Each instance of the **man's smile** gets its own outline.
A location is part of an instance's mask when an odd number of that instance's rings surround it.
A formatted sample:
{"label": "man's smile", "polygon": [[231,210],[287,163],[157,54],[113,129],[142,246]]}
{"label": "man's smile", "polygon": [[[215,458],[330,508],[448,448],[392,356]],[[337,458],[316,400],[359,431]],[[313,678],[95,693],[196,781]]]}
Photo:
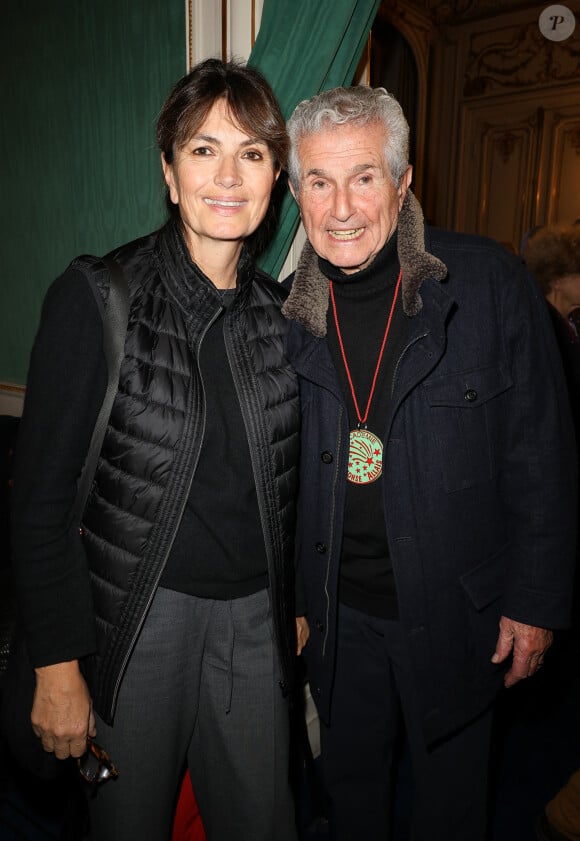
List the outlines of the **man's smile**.
{"label": "man's smile", "polygon": [[364,227],[345,230],[328,230],[329,235],[336,239],[343,240],[348,240],[356,238],[363,233]]}

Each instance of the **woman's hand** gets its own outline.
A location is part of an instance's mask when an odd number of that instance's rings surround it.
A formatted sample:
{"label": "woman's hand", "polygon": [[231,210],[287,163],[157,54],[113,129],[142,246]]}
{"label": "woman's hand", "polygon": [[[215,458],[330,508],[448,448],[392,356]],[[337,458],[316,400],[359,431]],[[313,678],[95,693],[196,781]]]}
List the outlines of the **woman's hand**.
{"label": "woman's hand", "polygon": [[31,717],[33,731],[41,740],[45,751],[54,753],[57,758],[80,757],[86,750],[87,738],[96,736],[95,722],[90,695],[76,660],[35,669],[36,686]]}
{"label": "woman's hand", "polygon": [[297,645],[297,655],[300,655],[309,638],[309,626],[305,615],[300,617],[296,617]]}

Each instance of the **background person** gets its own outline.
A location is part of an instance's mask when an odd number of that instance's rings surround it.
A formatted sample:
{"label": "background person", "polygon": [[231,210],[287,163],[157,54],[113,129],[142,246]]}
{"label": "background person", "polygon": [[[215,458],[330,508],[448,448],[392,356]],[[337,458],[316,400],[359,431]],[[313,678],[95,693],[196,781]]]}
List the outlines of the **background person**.
{"label": "background person", "polygon": [[334,838],[385,841],[389,836],[391,768],[403,713],[413,765],[413,841],[482,841],[486,837],[487,773],[493,700],[503,682],[508,687],[536,673],[552,641],[552,630],[569,622],[574,550],[574,477],[570,458],[574,445],[563,375],[540,291],[517,259],[493,241],[424,227],[422,211],[409,188],[408,126],[398,102],[384,90],[358,87],[325,92],[297,106],[289,122],[291,183],[308,237],[283,310],[291,322],[287,350],[299,377],[302,409],[299,541],[311,635],[306,651],[310,685],[321,719],[322,770],[331,801]]}
{"label": "background person", "polygon": [[[280,313],[284,290],[256,268],[245,242],[256,235],[268,212],[272,190],[285,160],[288,142],[281,113],[269,86],[255,69],[208,59],[178,82],[163,105],[156,128],[171,218],[162,229],[113,251],[129,282],[131,306],[119,386],[82,529],[70,521],[76,486],[106,384],[100,316],[87,280],[106,288],[107,274],[100,260],[80,258],[55,282],[47,294],[32,357],[16,459],[13,496],[13,545],[15,574],[36,685],[31,723],[45,750],[64,760],[85,753],[88,737],[97,737],[121,772],[118,779],[101,785],[89,801],[91,839],[168,841],[183,765],[188,764],[208,840],[296,839],[288,772],[288,710],[282,689],[289,689],[297,644],[294,605],[293,545],[299,414],[296,377],[282,351],[287,324]],[[299,651],[308,631],[304,621],[299,621]]]}
{"label": "background person", "polygon": [[547,302],[569,386],[569,394],[577,431],[580,431],[580,337],[575,326],[573,313],[580,307],[580,225],[540,227],[527,241],[523,251],[523,258],[528,268],[536,279]]}
{"label": "background person", "polygon": [[[526,264],[535,277],[546,300],[557,340],[568,384],[569,397],[574,419],[577,441],[580,434],[580,338],[575,321],[575,316],[580,306],[580,227],[576,224],[567,226],[549,226],[538,228],[526,242],[523,254]],[[576,840],[580,838],[580,771],[576,771],[548,803],[536,824],[536,837],[542,841]],[[559,688],[562,693],[570,692],[569,682],[577,678],[578,668],[570,675],[569,662],[577,662],[580,651],[580,610],[578,594],[578,583],[575,587],[574,629],[563,641],[565,656],[558,659],[562,661],[559,671],[555,671],[558,661],[553,664],[552,671],[561,684]]]}

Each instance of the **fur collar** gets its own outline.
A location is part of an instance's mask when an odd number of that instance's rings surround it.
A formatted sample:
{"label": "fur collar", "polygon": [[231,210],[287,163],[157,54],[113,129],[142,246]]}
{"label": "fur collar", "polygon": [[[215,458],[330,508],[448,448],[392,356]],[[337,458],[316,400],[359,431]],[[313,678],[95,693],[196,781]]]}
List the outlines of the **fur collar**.
{"label": "fur collar", "polygon": [[[447,269],[443,262],[425,250],[424,239],[424,225],[422,209],[412,192],[408,190],[399,215],[398,226],[398,250],[399,262],[403,272],[402,283],[402,299],[404,312],[409,316],[415,316],[422,308],[420,288],[424,280],[430,278],[442,281],[447,275]],[[307,241],[300,257],[292,288],[282,310],[285,316],[300,323],[310,332],[318,337],[324,337],[326,333],[326,319],[329,300],[329,282],[319,269],[317,256],[311,244]]]}

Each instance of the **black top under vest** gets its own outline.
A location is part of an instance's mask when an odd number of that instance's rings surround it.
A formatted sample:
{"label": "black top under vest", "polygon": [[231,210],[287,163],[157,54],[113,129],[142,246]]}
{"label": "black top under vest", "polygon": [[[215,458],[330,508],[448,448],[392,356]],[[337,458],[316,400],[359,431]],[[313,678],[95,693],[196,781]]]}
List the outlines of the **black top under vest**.
{"label": "black top under vest", "polygon": [[[390,311],[399,271],[395,232],[369,267],[354,274],[347,275],[323,259],[319,259],[319,268],[332,281],[341,335],[360,411],[364,415],[380,350]],[[373,616],[388,619],[398,618],[396,589],[389,554],[384,514],[383,483],[380,478],[374,482],[360,485],[347,482],[344,528],[340,573],[339,600],[345,604]],[[383,441],[397,362],[403,350],[408,333],[408,320],[403,311],[400,288],[382,360],[366,426]],[[332,306],[328,305],[327,334],[330,351],[342,385],[348,410],[349,429],[356,429],[358,420],[338,340]]]}
{"label": "black top under vest", "polygon": [[[232,599],[248,595],[268,586],[267,560],[247,436],[224,341],[224,311],[208,329],[201,344],[199,360],[206,403],[206,413],[202,447],[185,510],[165,569],[160,582],[161,586],[206,598]],[[234,301],[236,289],[222,291],[222,302],[225,309]]]}

